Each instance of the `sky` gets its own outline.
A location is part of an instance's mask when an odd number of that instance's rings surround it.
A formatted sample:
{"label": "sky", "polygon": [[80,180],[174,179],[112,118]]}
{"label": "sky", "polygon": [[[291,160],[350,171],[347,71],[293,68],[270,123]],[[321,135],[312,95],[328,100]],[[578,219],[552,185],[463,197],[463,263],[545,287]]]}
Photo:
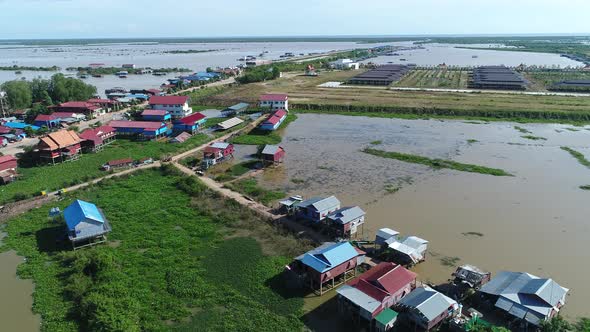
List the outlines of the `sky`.
{"label": "sky", "polygon": [[0,39],[89,38],[223,37],[250,36],[385,35],[390,36],[460,34],[590,34],[590,0],[364,0],[299,0],[295,1],[267,0],[89,0],[0,0]]}

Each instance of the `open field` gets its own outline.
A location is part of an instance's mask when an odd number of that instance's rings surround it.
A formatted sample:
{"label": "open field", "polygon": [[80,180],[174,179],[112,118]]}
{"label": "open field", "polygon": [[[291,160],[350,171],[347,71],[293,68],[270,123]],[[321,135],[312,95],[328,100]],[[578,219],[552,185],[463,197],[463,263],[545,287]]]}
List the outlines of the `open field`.
{"label": "open field", "polygon": [[566,80],[590,80],[590,72],[586,71],[573,71],[551,72],[541,72],[543,71],[533,72],[525,72],[525,77],[530,80],[533,86],[537,86],[545,90],[551,90],[553,84]]}
{"label": "open field", "polygon": [[[7,224],[3,250],[14,249],[28,260],[18,268],[19,277],[33,279],[36,285],[33,310],[43,317],[42,331],[114,330],[123,331],[158,331],[174,329],[185,331],[203,330],[212,331],[240,330],[245,331],[290,331],[302,329],[303,299],[299,294],[288,294],[280,273],[293,256],[309,249],[308,245],[287,235],[280,235],[275,228],[262,221],[249,210],[215,195],[194,178],[180,176],[172,167],[158,170],[141,171],[125,178],[104,181],[88,190],[81,191],[61,202],[35,209],[12,220]],[[103,209],[113,228],[108,244],[73,252],[64,243],[55,241],[64,227],[47,218],[49,208],[56,205],[63,209],[75,198],[91,201]]]}
{"label": "open field", "polygon": [[407,115],[423,118],[434,117],[461,118],[484,118],[492,120],[508,120],[528,122],[590,122],[590,98],[565,96],[555,96],[489,93],[466,93],[419,91],[397,91],[379,87],[322,88],[317,85],[330,81],[343,81],[359,72],[347,71],[324,72],[320,77],[295,76],[262,83],[249,84],[231,88],[224,92],[204,98],[203,102],[212,105],[227,105],[238,101],[255,102],[260,94],[265,92],[288,93],[293,110],[307,110],[315,112],[333,112],[354,115],[352,112],[381,114],[393,117]]}
{"label": "open field", "polygon": [[297,115],[290,113],[276,131],[270,131],[262,130],[255,128],[246,134],[234,138],[231,142],[235,144],[256,145],[279,144],[282,140],[281,136],[282,130],[288,126],[289,124],[297,119]]}
{"label": "open field", "polygon": [[468,86],[468,82],[469,70],[453,70],[436,68],[438,69],[420,69],[412,70],[399,81],[392,86],[401,87],[432,88],[466,89]]}

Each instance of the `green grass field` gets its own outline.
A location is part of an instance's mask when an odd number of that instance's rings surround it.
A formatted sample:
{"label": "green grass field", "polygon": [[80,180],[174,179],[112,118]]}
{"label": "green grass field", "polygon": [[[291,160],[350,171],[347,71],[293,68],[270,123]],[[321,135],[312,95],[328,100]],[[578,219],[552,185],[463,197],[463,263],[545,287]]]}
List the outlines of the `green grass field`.
{"label": "green grass field", "polygon": [[468,78],[469,70],[456,70],[437,68],[435,69],[420,69],[412,70],[399,81],[393,84],[394,86],[399,87],[430,88],[466,89],[468,85]]}
{"label": "green grass field", "polygon": [[[288,296],[280,273],[292,256],[308,249],[292,237],[277,234],[273,227],[263,222],[249,210],[229,201],[224,201],[209,191],[194,178],[184,177],[172,168],[166,167],[159,170],[145,170],[123,178],[106,180],[91,188],[74,193],[63,201],[44,206],[10,220],[6,226],[3,250],[14,249],[27,260],[17,268],[20,277],[33,279],[35,286],[33,311],[43,317],[41,331],[162,331],[178,329],[184,331],[286,331],[301,330],[302,298],[292,294]],[[76,251],[56,240],[63,232],[63,224],[57,224],[46,217],[50,207],[57,206],[63,209],[75,198],[89,200],[102,208],[113,229],[107,244]],[[263,247],[255,240],[257,236],[273,239]],[[237,231],[241,236],[232,236]]]}
{"label": "green grass field", "polygon": [[109,174],[99,169],[106,161],[127,158],[139,159],[147,157],[158,159],[164,155],[188,150],[206,142],[211,139],[204,134],[197,134],[182,144],[173,144],[165,142],[152,141],[144,142],[137,142],[121,139],[114,142],[98,153],[84,154],[76,161],[37,167],[19,167],[20,176],[18,180],[10,184],[0,187],[0,204],[11,201],[25,199],[46,190],[51,191],[80,183]]}
{"label": "green grass field", "polygon": [[283,198],[286,196],[286,193],[282,191],[269,190],[259,186],[256,179],[245,179],[239,181],[226,184],[225,186],[230,189],[241,193],[265,205],[270,206],[273,202]]}

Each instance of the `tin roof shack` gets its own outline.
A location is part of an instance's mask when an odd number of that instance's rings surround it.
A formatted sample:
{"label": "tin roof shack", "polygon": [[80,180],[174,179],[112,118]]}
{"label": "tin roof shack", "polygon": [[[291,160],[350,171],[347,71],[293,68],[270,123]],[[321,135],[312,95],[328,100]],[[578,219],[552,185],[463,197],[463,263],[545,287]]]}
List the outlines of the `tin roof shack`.
{"label": "tin roof shack", "polygon": [[285,156],[285,151],[283,147],[276,145],[266,145],[261,153],[261,158],[264,164],[269,165],[273,165],[280,164],[283,160]]}
{"label": "tin roof shack", "polygon": [[319,223],[325,219],[328,215],[340,209],[341,205],[340,201],[334,196],[331,196],[326,198],[320,197],[316,197],[306,200],[302,202],[297,205],[297,217],[303,219],[308,220],[314,223]]}
{"label": "tin roof shack", "polygon": [[397,240],[400,233],[396,231],[389,228],[382,228],[377,231],[375,241],[375,246],[381,249],[383,249],[388,248],[390,243],[392,243]]}
{"label": "tin roof shack", "polygon": [[155,121],[164,122],[168,121],[172,118],[171,117],[170,113],[166,110],[145,109],[141,114],[142,118],[142,120],[147,121]]}
{"label": "tin roof shack", "polygon": [[106,234],[111,231],[111,227],[101,210],[94,204],[81,200],[77,200],[65,208],[63,213],[67,228],[67,235],[72,244],[74,250],[84,247],[104,242],[106,241]]}
{"label": "tin roof shack", "polygon": [[479,289],[483,285],[490,281],[491,273],[482,270],[477,267],[470,265],[464,265],[457,268],[457,270],[452,274],[455,278],[455,283],[465,284],[472,288]]}
{"label": "tin roof shack", "polygon": [[193,136],[192,135],[186,132],[182,132],[170,140],[171,143],[183,143]]}
{"label": "tin roof shack", "polygon": [[18,163],[16,157],[9,155],[0,156],[0,184],[6,184],[14,181],[18,175],[17,172]]}
{"label": "tin roof shack", "polygon": [[174,121],[173,128],[174,132],[179,132],[184,131],[193,134],[197,132],[206,122],[206,116],[199,112],[197,112],[190,115]]}
{"label": "tin roof shack", "polygon": [[441,293],[429,287],[419,287],[401,300],[396,307],[398,312],[400,312],[400,320],[414,329],[411,330],[429,331],[436,327],[443,321],[456,315],[460,310],[459,304],[455,301]]}
{"label": "tin roof shack", "polygon": [[102,166],[102,169],[108,171],[112,169],[119,168],[127,167],[131,167],[135,164],[134,163],[133,159],[129,158],[124,159],[114,160],[109,161]]}
{"label": "tin roof shack", "polygon": [[485,285],[481,288],[480,292],[493,303],[495,303],[495,307],[518,319],[535,326],[539,325],[544,321],[549,320],[557,315],[561,308],[565,303],[565,298],[569,290],[561,286],[551,279],[547,278],[541,278],[527,273],[519,272],[501,271]]}
{"label": "tin roof shack", "polygon": [[425,260],[426,256],[428,241],[415,236],[410,236],[404,238],[400,240],[388,240],[389,244],[388,248],[392,251],[392,260],[401,264],[410,266],[421,262]]}
{"label": "tin roof shack", "polygon": [[82,140],[81,145],[83,151],[92,152],[96,152],[102,150],[103,147],[115,141],[116,133],[115,129],[110,126],[105,125],[95,128],[88,129],[82,132],[79,136]]}
{"label": "tin roof shack", "polygon": [[234,145],[229,143],[223,142],[215,142],[206,147],[203,151],[203,163],[202,168],[206,169],[216,164],[225,160],[233,157],[233,153],[235,152]]}
{"label": "tin roof shack", "polygon": [[168,129],[165,123],[160,122],[140,121],[126,121],[117,120],[109,122],[109,126],[115,128],[117,135],[126,136],[135,136],[142,139],[155,139],[166,135]]}
{"label": "tin roof shack", "polygon": [[330,290],[356,276],[356,267],[360,264],[364,262],[364,253],[353,247],[350,243],[346,242],[335,243],[328,242],[296,258],[296,270],[301,270],[308,280],[310,288],[315,292],[319,290],[320,297],[326,291]]}
{"label": "tin roof shack", "polygon": [[236,104],[229,107],[221,111],[222,116],[227,117],[239,115],[248,110],[249,105],[250,104],[241,102],[241,103]]}
{"label": "tin roof shack", "polygon": [[39,114],[34,120],[33,124],[36,126],[41,127],[53,128],[58,127],[61,121],[61,119],[53,115]]}
{"label": "tin roof shack", "polygon": [[285,110],[279,109],[268,117],[265,121],[260,124],[259,129],[267,131],[273,131],[279,128],[282,123],[283,123],[287,116],[287,112]]}
{"label": "tin roof shack", "polygon": [[229,119],[218,124],[217,123],[216,129],[221,130],[226,130],[234,127],[244,122],[245,121],[237,117],[235,117],[230,119]]}
{"label": "tin roof shack", "polygon": [[279,204],[279,212],[284,214],[291,215],[295,213],[298,204],[303,201],[302,197],[299,195],[294,195],[280,201]]}
{"label": "tin roof shack", "polygon": [[271,110],[276,110],[280,109],[288,111],[288,94],[262,94],[259,99],[259,108],[268,108]]}
{"label": "tin roof shack", "polygon": [[57,161],[63,161],[78,159],[81,149],[81,139],[74,131],[68,130],[61,130],[56,132],[48,134],[47,136],[41,138],[38,147],[40,157],[54,163]]}
{"label": "tin roof shack", "polygon": [[386,308],[388,309],[383,310],[380,314],[375,317],[375,332],[385,332],[391,330],[397,321],[398,313],[390,308]]}
{"label": "tin roof shack", "polygon": [[327,216],[328,225],[335,230],[338,236],[345,238],[350,238],[356,234],[358,227],[364,225],[364,222],[366,213],[358,206],[352,207],[345,207],[337,210]]}
{"label": "tin roof shack", "polygon": [[360,318],[364,319],[370,322],[374,319],[382,312],[397,303],[404,297],[415,289],[417,275],[401,266],[393,263],[383,262],[372,268],[347,284],[337,289],[339,306],[339,311],[344,314],[353,314],[355,319]]}

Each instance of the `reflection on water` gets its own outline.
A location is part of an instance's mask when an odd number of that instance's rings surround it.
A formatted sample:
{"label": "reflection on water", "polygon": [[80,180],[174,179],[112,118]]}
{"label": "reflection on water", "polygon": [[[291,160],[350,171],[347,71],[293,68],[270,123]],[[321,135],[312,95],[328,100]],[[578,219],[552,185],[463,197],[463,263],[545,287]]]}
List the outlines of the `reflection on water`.
{"label": "reflection on water", "polygon": [[[20,257],[13,251],[0,253],[0,330],[5,331],[38,331],[40,326],[40,316],[32,314],[32,294],[34,287],[32,280],[24,280],[17,278],[16,273],[17,266],[23,262],[22,256]],[[5,234],[0,231],[0,245]]]}
{"label": "reflection on water", "polygon": [[[406,234],[415,234],[429,240],[431,256],[415,269],[423,279],[439,282],[449,279],[452,268],[442,266],[441,259],[458,256],[460,263],[474,264],[494,272],[502,269],[517,270],[554,278],[572,291],[565,310],[566,315],[590,315],[590,310],[585,303],[590,294],[584,278],[590,271],[590,267],[586,264],[589,246],[590,226],[585,217],[590,213],[589,193],[577,187],[584,184],[590,184],[590,170],[582,166],[559,146],[570,146],[590,157],[590,150],[587,144],[590,132],[581,128],[577,131],[563,130],[572,126],[547,124],[518,125],[548,140],[540,142],[523,139],[512,123],[473,124],[457,121],[384,119],[328,115],[300,114],[298,119],[286,129],[283,145],[288,153],[284,166],[259,176],[259,181],[267,186],[285,189],[291,194],[316,195],[336,194],[346,205],[357,204],[367,211],[365,234],[371,238],[379,227],[390,227]],[[376,148],[410,153],[505,169],[515,177],[500,177],[447,170],[434,171],[424,166],[405,163],[364,154],[359,150],[376,142]],[[387,185],[402,187],[398,192],[389,193]],[[303,184],[292,183],[293,178],[305,180]],[[469,138],[479,142],[468,143]]]}

